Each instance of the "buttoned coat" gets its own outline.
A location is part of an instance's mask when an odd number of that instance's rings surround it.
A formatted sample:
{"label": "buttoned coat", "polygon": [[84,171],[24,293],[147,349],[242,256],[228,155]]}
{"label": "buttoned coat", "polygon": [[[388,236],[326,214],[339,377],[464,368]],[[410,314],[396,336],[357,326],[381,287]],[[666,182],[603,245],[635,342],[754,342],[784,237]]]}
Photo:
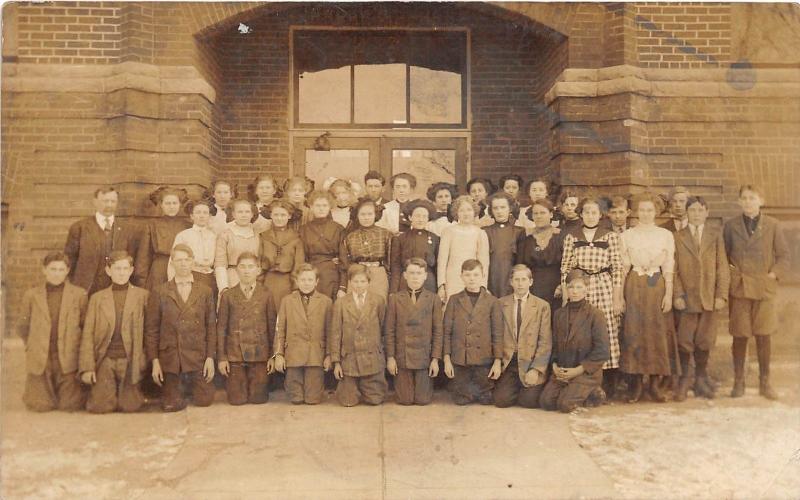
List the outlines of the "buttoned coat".
{"label": "buttoned coat", "polygon": [[[109,287],[99,291],[90,298],[82,335],[80,347],[79,368],[81,373],[95,371],[100,362],[104,359],[116,328],[116,313],[113,289]],[[131,368],[131,383],[136,385],[142,378],[142,373],[146,366],[146,357],[144,351],[144,318],[149,294],[147,290],[130,285],[126,294],[122,315],[121,335],[125,352]]]}
{"label": "buttoned coat", "polygon": [[689,226],[675,233],[675,258],[674,299],[681,298],[686,302],[686,309],[679,312],[696,313],[714,310],[714,303],[717,298],[727,300],[729,288],[730,277],[724,242],[721,231],[705,224],[701,235],[700,248],[696,245]]}
{"label": "buttoned coat", "polygon": [[389,297],[385,322],[385,340],[387,357],[394,357],[399,368],[416,370],[428,368],[433,358],[441,359],[442,355],[443,331],[443,309],[441,301],[435,293],[423,288],[419,293],[415,304],[407,291],[401,291],[391,294]]}
{"label": "buttoned coat", "polygon": [[302,303],[302,299],[299,291],[294,291],[281,300],[276,326],[273,348],[275,353],[283,355],[285,359],[287,367],[323,366],[332,318],[332,299],[316,291],[310,296],[307,314]]}
{"label": "buttoned coat", "polygon": [[443,355],[450,355],[452,363],[463,366],[484,366],[492,363],[494,359],[502,359],[503,351],[503,319],[501,310],[497,299],[490,294],[485,288],[482,288],[474,307],[465,289],[450,297],[445,309],[443,325]]}
{"label": "buttoned coat", "polygon": [[777,220],[761,213],[759,222],[753,235],[749,237],[741,214],[725,222],[723,230],[723,237],[730,268],[730,296],[755,300],[762,300],[774,297],[777,292],[777,280],[769,277],[768,272],[774,272],[778,280],[788,271],[789,261],[789,249],[782,230]]}
{"label": "buttoned coat", "polygon": [[[65,246],[64,253],[70,257],[72,263],[69,275],[71,283],[82,288],[91,294],[111,285],[111,280],[105,271],[106,263],[105,234],[94,216],[74,222],[69,230]],[[141,228],[116,216],[113,226],[113,240],[112,250],[126,250],[131,257],[136,257],[141,236]],[[142,285],[135,276],[133,283],[140,286]]]}
{"label": "buttoned coat", "polygon": [[[609,356],[609,340],[606,321],[602,312],[584,299],[580,306],[574,309],[568,305],[559,309],[555,312],[553,324],[553,334],[552,361],[562,368],[574,368],[581,364],[586,373],[591,375],[602,369]],[[575,315],[573,319],[573,326],[570,330],[569,323],[571,313]]]}
{"label": "buttoned coat", "polygon": [[549,303],[530,293],[522,308],[520,332],[519,337],[515,336],[516,323],[515,306],[515,296],[511,294],[501,298],[498,301],[502,311],[503,321],[503,345],[502,368],[503,372],[508,367],[515,352],[517,353],[518,374],[523,386],[528,387],[524,376],[533,368],[543,375],[540,380],[544,380],[550,358],[552,345],[551,316]]}
{"label": "buttoned coat", "polygon": [[[26,290],[23,298],[17,330],[26,345],[26,371],[32,375],[41,375],[45,370],[48,360],[50,343],[51,321],[45,284]],[[87,293],[84,289],[65,282],[58,321],[58,359],[63,373],[71,373],[77,371],[81,333],[87,306]]]}
{"label": "buttoned coat", "polygon": [[247,299],[240,285],[227,290],[221,295],[217,319],[217,360],[237,363],[246,362],[267,362],[272,355],[271,348],[277,317],[277,311],[272,293],[262,286],[256,284],[251,298]]}
{"label": "buttoned coat", "polygon": [[198,282],[193,283],[188,300],[183,303],[174,279],[159,286],[150,293],[145,318],[145,351],[149,362],[158,357],[163,372],[176,373],[199,371],[203,369],[206,358],[214,358],[216,354],[216,315],[211,288]]}
{"label": "buttoned coat", "polygon": [[386,307],[383,297],[374,293],[367,291],[365,296],[364,305],[359,309],[356,304],[354,294],[350,293],[338,299],[333,307],[333,317],[328,346],[328,352],[331,357],[331,362],[340,362],[345,376],[359,377],[371,375],[378,373],[385,369],[385,357],[382,337]]}

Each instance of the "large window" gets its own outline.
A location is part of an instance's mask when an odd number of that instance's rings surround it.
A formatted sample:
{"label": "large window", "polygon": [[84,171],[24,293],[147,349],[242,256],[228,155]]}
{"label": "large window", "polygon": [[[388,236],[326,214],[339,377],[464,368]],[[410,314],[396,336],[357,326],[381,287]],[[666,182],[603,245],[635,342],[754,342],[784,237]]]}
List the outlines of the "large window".
{"label": "large window", "polygon": [[389,29],[364,30],[360,29],[318,29],[294,28],[293,36],[294,125],[298,127],[351,128],[467,128],[467,31],[462,29],[429,31]]}

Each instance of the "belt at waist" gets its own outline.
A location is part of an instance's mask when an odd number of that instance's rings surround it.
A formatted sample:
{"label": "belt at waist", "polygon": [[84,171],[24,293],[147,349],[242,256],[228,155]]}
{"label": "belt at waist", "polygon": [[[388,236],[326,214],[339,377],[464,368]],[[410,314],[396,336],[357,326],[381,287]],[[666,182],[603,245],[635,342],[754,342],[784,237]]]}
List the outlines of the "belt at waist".
{"label": "belt at waist", "polygon": [[605,267],[600,269],[596,271],[590,271],[586,269],[579,267],[577,267],[577,269],[582,271],[588,275],[595,275],[603,273],[610,273],[611,271],[611,267]]}
{"label": "belt at waist", "polygon": [[378,267],[383,265],[384,264],[380,261],[356,261],[356,263],[369,267]]}
{"label": "belt at waist", "polygon": [[657,274],[661,274],[661,269],[659,266],[653,267],[646,267],[648,268],[638,266],[634,266],[631,268],[631,272],[636,272],[640,276],[646,275],[651,277]]}

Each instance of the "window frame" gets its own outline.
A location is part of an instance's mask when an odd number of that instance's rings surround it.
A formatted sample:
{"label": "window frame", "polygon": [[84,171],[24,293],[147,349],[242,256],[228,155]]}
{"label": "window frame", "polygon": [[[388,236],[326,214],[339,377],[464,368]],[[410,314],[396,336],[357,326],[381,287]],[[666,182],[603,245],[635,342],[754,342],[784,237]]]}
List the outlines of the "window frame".
{"label": "window frame", "polygon": [[[468,27],[462,26],[434,27],[410,27],[378,26],[372,27],[344,26],[291,25],[289,31],[289,82],[288,126],[290,130],[457,130],[462,131],[471,129],[471,31]],[[438,123],[405,123],[401,124],[383,123],[353,123],[355,106],[354,86],[354,66],[350,65],[350,111],[351,123],[299,123],[299,79],[295,69],[294,39],[296,31],[363,31],[440,32],[444,31],[465,33],[465,56],[461,84],[461,122],[452,124]],[[406,63],[406,118],[410,120],[411,95],[410,68]]]}

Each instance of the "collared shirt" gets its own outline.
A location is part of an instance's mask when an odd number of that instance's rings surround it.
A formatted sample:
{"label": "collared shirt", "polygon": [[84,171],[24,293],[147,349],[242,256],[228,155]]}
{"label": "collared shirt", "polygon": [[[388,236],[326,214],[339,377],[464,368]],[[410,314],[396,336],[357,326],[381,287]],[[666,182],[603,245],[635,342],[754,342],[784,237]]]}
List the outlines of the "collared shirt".
{"label": "collared shirt", "polygon": [[[176,235],[173,246],[180,244],[186,244],[192,249],[194,256],[194,260],[193,271],[205,274],[209,274],[213,271],[217,234],[208,227],[202,227],[195,225],[193,227],[180,232]],[[170,264],[168,276],[170,277],[174,276],[174,270]]]}
{"label": "collared shirt", "polygon": [[250,285],[246,285],[240,282],[240,285],[241,289],[245,296],[247,300],[251,299],[254,293],[256,283],[254,283]]}
{"label": "collared shirt", "polygon": [[760,220],[760,213],[752,218],[744,214],[743,215],[744,224],[747,232],[749,236],[753,235],[757,228]]}
{"label": "collared shirt", "polygon": [[108,217],[107,217],[96,211],[95,218],[97,223],[101,229],[105,230],[107,221],[113,226],[115,218],[114,214]]}
{"label": "collared shirt", "polygon": [[678,231],[688,226],[688,219],[674,219],[674,224],[677,231]]}
{"label": "collared shirt", "polygon": [[418,299],[422,289],[413,290],[409,288],[408,288],[407,292],[408,292],[410,297],[412,301],[412,303],[416,303]]}
{"label": "collared shirt", "polygon": [[366,292],[363,292],[359,294],[354,292],[354,298],[356,305],[359,309],[363,308],[365,301]]}
{"label": "collared shirt", "polygon": [[187,302],[192,289],[193,281],[193,276],[190,274],[188,277],[182,278],[176,276],[174,279],[178,290],[178,292],[184,302]]}
{"label": "collared shirt", "polygon": [[703,231],[704,227],[704,223],[698,226],[696,226],[689,224],[688,226],[693,237],[698,243],[701,241]]}

